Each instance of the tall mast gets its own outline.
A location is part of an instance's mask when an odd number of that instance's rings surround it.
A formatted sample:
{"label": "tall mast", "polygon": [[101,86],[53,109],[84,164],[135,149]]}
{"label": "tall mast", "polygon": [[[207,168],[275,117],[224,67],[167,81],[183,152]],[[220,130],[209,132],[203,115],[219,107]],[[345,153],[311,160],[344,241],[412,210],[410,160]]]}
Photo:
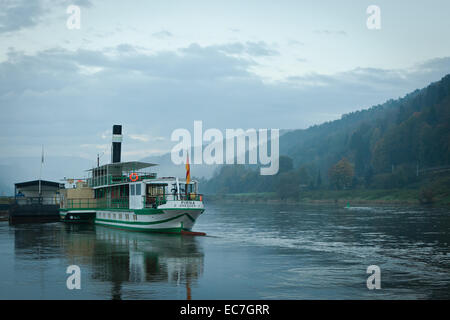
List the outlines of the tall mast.
{"label": "tall mast", "polygon": [[39,178],[39,198],[41,195],[41,185],[42,171],[44,160],[44,146],[42,145],[41,162]]}

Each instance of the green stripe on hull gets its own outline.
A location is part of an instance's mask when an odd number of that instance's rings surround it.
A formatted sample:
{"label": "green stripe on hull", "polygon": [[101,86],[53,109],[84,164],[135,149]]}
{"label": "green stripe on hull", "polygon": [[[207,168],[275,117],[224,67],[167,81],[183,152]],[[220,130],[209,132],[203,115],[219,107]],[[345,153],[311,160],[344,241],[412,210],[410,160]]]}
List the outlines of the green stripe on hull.
{"label": "green stripe on hull", "polygon": [[194,224],[195,220],[192,216],[187,213],[185,213],[185,214]]}
{"label": "green stripe on hull", "polygon": [[106,222],[117,223],[135,225],[152,225],[159,224],[171,221],[182,217],[186,215],[190,219],[195,223],[195,219],[187,213],[183,213],[174,217],[162,220],[151,222],[128,221],[117,220],[96,218],[95,222],[99,221],[100,222]]}
{"label": "green stripe on hull", "polygon": [[107,224],[100,222],[96,222],[96,224],[103,226],[111,227],[119,229],[136,231],[140,232],[161,233],[181,233],[181,231],[191,231],[189,230],[184,228],[178,227],[180,228],[163,228],[153,229],[137,228],[133,227],[121,226],[111,224]]}

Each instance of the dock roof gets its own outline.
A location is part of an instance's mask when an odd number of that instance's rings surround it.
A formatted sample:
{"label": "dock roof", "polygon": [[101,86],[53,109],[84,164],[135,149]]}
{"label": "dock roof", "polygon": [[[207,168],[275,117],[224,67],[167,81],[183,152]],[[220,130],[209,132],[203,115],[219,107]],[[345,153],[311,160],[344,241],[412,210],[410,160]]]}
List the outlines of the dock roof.
{"label": "dock roof", "polygon": [[[16,188],[20,188],[32,186],[38,186],[39,184],[39,180],[32,180],[34,181],[29,181],[25,182],[15,183]],[[50,181],[44,180],[40,180],[41,182],[41,186],[48,186],[58,188],[62,185],[61,184],[57,182]]]}

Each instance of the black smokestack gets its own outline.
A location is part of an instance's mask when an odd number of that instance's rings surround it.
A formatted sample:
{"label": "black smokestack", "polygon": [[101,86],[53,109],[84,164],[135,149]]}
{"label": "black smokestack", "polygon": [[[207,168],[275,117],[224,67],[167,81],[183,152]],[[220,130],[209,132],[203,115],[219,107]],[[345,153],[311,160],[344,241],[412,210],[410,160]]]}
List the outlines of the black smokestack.
{"label": "black smokestack", "polygon": [[112,163],[116,163],[121,162],[121,152],[122,132],[122,126],[120,125],[113,125],[112,149],[111,156],[111,161]]}

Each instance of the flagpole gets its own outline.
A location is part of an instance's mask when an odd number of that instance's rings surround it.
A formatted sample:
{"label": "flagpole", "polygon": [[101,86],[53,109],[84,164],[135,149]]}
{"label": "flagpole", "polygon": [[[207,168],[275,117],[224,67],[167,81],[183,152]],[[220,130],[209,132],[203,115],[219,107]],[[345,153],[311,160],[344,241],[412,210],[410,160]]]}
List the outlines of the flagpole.
{"label": "flagpole", "polygon": [[185,190],[185,194],[187,200],[188,198],[188,189],[190,181],[190,168],[189,157],[189,153],[187,149],[186,151],[187,155],[185,169],[186,167],[186,173]]}
{"label": "flagpole", "polygon": [[39,178],[39,197],[41,197],[41,184],[42,170],[44,159],[44,146],[42,145],[41,162]]}

